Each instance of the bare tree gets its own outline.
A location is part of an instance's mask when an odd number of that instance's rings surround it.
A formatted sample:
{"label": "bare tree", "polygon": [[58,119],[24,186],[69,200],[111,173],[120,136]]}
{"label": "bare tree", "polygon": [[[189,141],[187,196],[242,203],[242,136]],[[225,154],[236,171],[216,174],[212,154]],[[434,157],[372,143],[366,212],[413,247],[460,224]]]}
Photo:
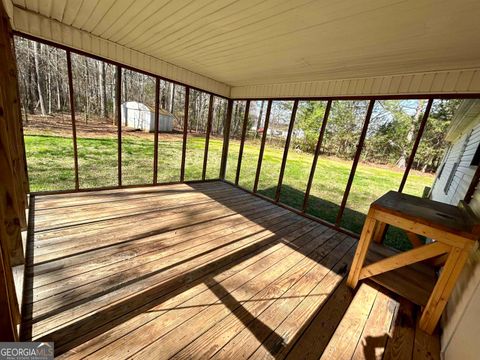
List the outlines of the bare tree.
{"label": "bare tree", "polygon": [[[37,87],[38,99],[39,104],[41,111],[41,113],[44,117],[46,114],[44,101],[41,83],[40,70],[39,53],[38,46],[39,44],[35,41],[33,45],[34,49],[34,59],[35,71]],[[40,48],[42,46],[40,43]]]}
{"label": "bare tree", "polygon": [[105,63],[103,62],[98,62],[98,68],[99,82],[100,90],[99,88],[100,98],[100,113],[101,117],[106,118],[108,117],[107,111],[106,100],[106,90],[105,69]]}

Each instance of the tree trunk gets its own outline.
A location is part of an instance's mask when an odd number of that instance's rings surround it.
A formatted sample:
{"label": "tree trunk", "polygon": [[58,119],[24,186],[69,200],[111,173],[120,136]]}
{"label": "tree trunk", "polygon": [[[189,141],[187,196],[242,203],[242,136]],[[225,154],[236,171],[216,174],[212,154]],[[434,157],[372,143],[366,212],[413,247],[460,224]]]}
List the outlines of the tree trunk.
{"label": "tree trunk", "polygon": [[261,123],[263,114],[264,100],[262,100],[261,104],[261,108],[259,114],[259,116],[257,120],[257,123],[255,137],[255,139],[261,126]]}
{"label": "tree trunk", "polygon": [[235,137],[237,133],[238,129],[238,115],[240,106],[237,102],[237,106],[235,106],[235,108],[233,116],[233,128],[231,124],[231,129],[233,129],[231,136]]}
{"label": "tree trunk", "polygon": [[402,169],[405,169],[409,151],[414,140],[415,130],[417,128],[417,124],[421,121],[421,119],[423,112],[424,104],[424,100],[418,100],[417,107],[415,113],[410,124],[406,139],[407,141],[405,146],[402,150],[401,157],[397,160],[396,165]]}
{"label": "tree trunk", "polygon": [[38,44],[37,42],[33,42],[34,48],[34,62],[36,79],[38,96],[39,103],[42,115],[45,116],[46,114],[44,100],[42,90],[39,65],[39,59]]}
{"label": "tree trunk", "polygon": [[122,99],[124,102],[128,100],[128,80],[127,78],[128,70],[125,70],[122,75],[123,85],[123,99]]}
{"label": "tree trunk", "polygon": [[88,61],[86,57],[84,62],[85,66],[85,111],[84,115],[85,119],[85,124],[88,124],[89,104],[89,78],[88,65]]}
{"label": "tree trunk", "polygon": [[170,113],[174,114],[173,113],[174,111],[175,93],[175,85],[174,83],[170,83]]}
{"label": "tree trunk", "polygon": [[30,47],[30,42],[31,41],[27,40],[27,79],[28,81],[26,85],[26,89],[27,104],[28,111],[30,114],[34,114],[34,105],[32,88],[33,80],[34,75],[32,69],[32,63]]}
{"label": "tree trunk", "polygon": [[55,61],[56,77],[55,86],[56,84],[57,100],[57,112],[61,112],[62,108],[61,99],[61,92],[60,77],[59,63],[58,52],[56,49],[55,54]]}
{"label": "tree trunk", "polygon": [[100,62],[98,63],[99,73],[99,82],[100,90],[99,88],[100,98],[100,116],[104,118],[107,118],[108,114],[107,115],[106,96],[106,91],[105,70],[105,64],[104,62]]}
{"label": "tree trunk", "polygon": [[46,52],[47,60],[47,89],[48,109],[48,114],[52,114],[52,97],[51,82],[52,84],[51,77],[51,71],[50,56],[48,52]]}
{"label": "tree trunk", "polygon": [[116,93],[117,95],[116,87],[121,85],[119,84],[117,84],[115,79],[117,78],[116,74],[116,70],[114,70],[111,79],[111,97],[113,101],[112,102],[112,125],[116,125],[116,121],[117,117],[116,111],[118,111],[116,108]]}

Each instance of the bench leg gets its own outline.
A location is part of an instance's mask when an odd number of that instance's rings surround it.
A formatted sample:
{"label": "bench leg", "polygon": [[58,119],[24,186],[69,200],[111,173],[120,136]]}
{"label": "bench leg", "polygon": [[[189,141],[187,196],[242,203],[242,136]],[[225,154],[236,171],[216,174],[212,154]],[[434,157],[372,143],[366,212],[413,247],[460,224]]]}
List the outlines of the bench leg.
{"label": "bench leg", "polygon": [[367,216],[360,238],[355,254],[349,274],[347,281],[347,285],[354,289],[357,285],[359,280],[360,275],[369,246],[372,240],[377,222],[372,216]]}
{"label": "bench leg", "polygon": [[468,251],[457,248],[452,248],[449,253],[447,260],[439,278],[434,288],[420,319],[419,325],[421,329],[429,334],[433,333],[438,322],[447,303],[449,297],[453,289],[469,255]]}
{"label": "bench leg", "polygon": [[373,239],[374,242],[381,244],[383,243],[383,240],[386,232],[387,224],[382,222],[378,222],[374,232]]}

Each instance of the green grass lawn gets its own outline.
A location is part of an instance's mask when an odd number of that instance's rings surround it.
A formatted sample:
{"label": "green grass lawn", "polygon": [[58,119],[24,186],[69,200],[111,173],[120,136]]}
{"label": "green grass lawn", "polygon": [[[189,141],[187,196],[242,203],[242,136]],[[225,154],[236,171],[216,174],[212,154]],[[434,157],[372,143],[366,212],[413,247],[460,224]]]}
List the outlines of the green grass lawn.
{"label": "green grass lawn", "polygon": [[[25,142],[31,191],[74,189],[74,180],[73,147],[71,138],[51,135],[32,135],[25,135]],[[355,232],[360,233],[370,203],[387,191],[397,189],[403,176],[403,171],[374,165],[359,163],[341,225]],[[326,157],[320,157],[318,163],[309,201],[308,213],[334,223],[337,215],[350,171],[352,161]],[[81,137],[77,139],[78,145],[79,179],[81,189],[117,185],[117,138],[85,138]],[[151,183],[153,178],[153,135],[149,137],[125,136],[122,140],[122,183],[127,184],[144,184]],[[313,155],[290,150],[287,161],[280,200],[284,203],[299,209],[301,208],[312,161]],[[182,144],[182,135],[164,140],[160,134],[158,157],[158,182],[179,181]],[[267,196],[274,198],[283,153],[283,149],[267,143],[264,154],[258,191]],[[202,175],[205,138],[189,136],[187,144],[185,180],[200,180]],[[258,139],[245,142],[239,185],[247,189],[252,190],[256,171],[260,145]],[[210,139],[206,179],[219,178],[220,163],[223,143],[221,139]],[[403,192],[421,196],[425,186],[431,186],[434,175],[411,172]],[[229,147],[226,180],[234,181],[238,157],[239,141],[232,140]],[[386,240],[387,244],[404,249],[410,246],[403,233],[395,229],[390,229]]]}

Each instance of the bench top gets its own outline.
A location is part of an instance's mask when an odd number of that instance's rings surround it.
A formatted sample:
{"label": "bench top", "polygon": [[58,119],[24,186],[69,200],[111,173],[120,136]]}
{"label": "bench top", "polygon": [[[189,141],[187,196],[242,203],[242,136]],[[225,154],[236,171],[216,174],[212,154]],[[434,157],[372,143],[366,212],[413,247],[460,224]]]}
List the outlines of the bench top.
{"label": "bench top", "polygon": [[461,207],[447,204],[394,191],[390,191],[372,203],[371,208],[417,222],[427,226],[458,235],[469,239],[476,240],[480,238],[480,224],[476,221]]}

